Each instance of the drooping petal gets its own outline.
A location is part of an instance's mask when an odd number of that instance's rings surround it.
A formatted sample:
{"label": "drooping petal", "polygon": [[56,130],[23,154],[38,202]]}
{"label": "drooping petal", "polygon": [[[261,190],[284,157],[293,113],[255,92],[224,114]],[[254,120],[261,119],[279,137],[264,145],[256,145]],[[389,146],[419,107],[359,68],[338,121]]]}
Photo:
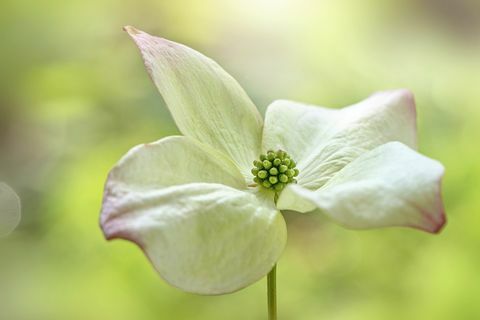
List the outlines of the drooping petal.
{"label": "drooping petal", "polygon": [[291,209],[300,205],[294,202],[299,198],[303,206],[306,202],[321,209],[334,220],[347,227],[359,229],[392,226],[407,226],[417,228],[434,233],[439,231],[445,222],[445,217],[443,203],[441,197],[441,181],[444,171],[443,166],[438,162],[423,156],[399,142],[390,142],[360,156],[341,170],[320,189],[312,191],[298,185],[289,186],[287,190],[298,197],[287,196],[279,199],[278,205],[279,209]]}
{"label": "drooping petal", "polygon": [[399,141],[411,147],[416,149],[416,117],[415,106],[412,94],[406,90],[392,90],[378,93],[357,104],[338,110],[306,105],[288,101],[277,101],[270,105],[267,110],[263,135],[263,149],[285,149],[297,162],[300,174],[297,178],[299,185],[311,190],[317,190],[346,165],[362,154],[378,146],[391,141]]}
{"label": "drooping petal", "polygon": [[155,37],[131,27],[124,28],[135,41],[141,52],[147,69],[166,103],[178,127],[183,134],[210,145],[230,156],[241,169],[243,174],[249,177],[251,163],[258,155],[260,151],[262,120],[258,111],[246,93],[236,81],[215,62],[189,47],[161,38]]}
{"label": "drooping petal", "polygon": [[19,224],[21,216],[21,209],[20,200],[16,193],[7,185],[1,181],[0,186],[0,237],[6,236]]}
{"label": "drooping petal", "polygon": [[246,183],[238,168],[228,157],[215,150],[192,139],[181,136],[171,136],[152,143],[142,144],[131,149],[118,163],[112,170],[106,184],[107,189],[110,184],[115,186],[115,190],[121,191],[120,186],[137,191],[163,188],[169,186],[197,182],[221,183],[239,189],[246,188]]}
{"label": "drooping petal", "polygon": [[120,194],[106,190],[102,211],[101,224],[107,239],[121,238],[133,241],[143,249],[160,275],[172,285],[188,292],[203,294],[221,294],[236,291],[258,280],[269,272],[281,255],[286,242],[286,227],[282,216],[272,205],[249,193],[218,184],[193,183],[164,188],[139,191],[135,190],[126,190]]}

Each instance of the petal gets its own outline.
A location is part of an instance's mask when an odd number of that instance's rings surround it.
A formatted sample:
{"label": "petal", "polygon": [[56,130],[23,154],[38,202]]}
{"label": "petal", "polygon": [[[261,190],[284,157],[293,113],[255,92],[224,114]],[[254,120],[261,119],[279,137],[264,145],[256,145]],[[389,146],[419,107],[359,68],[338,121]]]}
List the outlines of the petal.
{"label": "petal", "polygon": [[267,109],[263,139],[263,145],[265,149],[284,149],[296,160],[300,173],[297,180],[299,184],[310,190],[317,190],[346,165],[362,154],[387,142],[398,141],[416,149],[416,113],[412,94],[406,90],[394,90],[378,93],[357,104],[338,110],[306,105],[287,101],[276,101]]}
{"label": "petal", "polygon": [[145,144],[134,147],[126,154],[110,172],[107,184],[119,185],[138,191],[156,189],[174,185],[196,182],[204,182],[219,183],[240,189],[246,188],[246,182],[237,167],[229,158],[207,146],[201,144],[192,139],[181,136],[171,136],[152,143]]}
{"label": "petal", "polygon": [[[321,188],[315,191],[296,185],[287,188],[299,198],[303,198],[302,203],[307,201],[319,208],[336,221],[347,227],[360,229],[391,226],[407,226],[417,228],[434,233],[439,231],[445,223],[445,217],[443,203],[441,197],[441,181],[444,171],[443,166],[438,162],[421,155],[399,142],[390,142],[362,155],[345,167]],[[278,199],[278,205],[279,209],[287,209],[298,206],[294,203],[293,196]]]}
{"label": "petal", "polygon": [[142,248],[160,275],[172,285],[188,292],[203,294],[221,294],[236,291],[258,280],[268,273],[279,258],[286,243],[286,227],[282,216],[273,206],[262,201],[253,194],[241,191],[219,184],[194,183],[164,188],[139,191],[125,189],[125,186],[119,186],[126,192],[118,193],[114,190],[118,185],[109,185],[106,191],[102,211],[101,224],[107,239],[121,238],[133,241]]}
{"label": "petal", "polygon": [[21,216],[21,207],[20,200],[16,193],[7,185],[1,181],[0,186],[0,237],[8,235],[19,224]]}
{"label": "petal", "polygon": [[212,146],[230,156],[240,168],[246,177],[250,177],[251,162],[257,157],[260,151],[262,119],[256,107],[238,83],[215,62],[196,51],[183,45],[147,34],[132,27],[124,27],[136,43],[142,54],[146,67],[167,105],[180,131],[185,135]]}
{"label": "petal", "polygon": [[308,155],[316,145],[321,143],[327,132],[338,118],[339,110],[316,106],[285,100],[277,100],[268,106],[265,115],[265,124],[262,143],[264,150],[276,150],[281,149],[287,151],[297,163]]}

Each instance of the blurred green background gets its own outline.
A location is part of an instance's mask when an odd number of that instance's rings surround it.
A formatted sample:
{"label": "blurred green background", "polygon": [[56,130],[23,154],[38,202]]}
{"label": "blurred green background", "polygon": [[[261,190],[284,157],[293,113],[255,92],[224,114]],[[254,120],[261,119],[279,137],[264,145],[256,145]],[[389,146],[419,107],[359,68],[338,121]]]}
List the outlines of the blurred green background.
{"label": "blurred green background", "polygon": [[110,0],[2,0],[0,6],[0,174],[20,194],[24,205],[21,225],[8,237],[0,240],[0,319],[117,319],[266,319],[265,279],[240,292],[215,298],[190,295],[168,286],[157,276],[139,249],[124,241],[105,242],[97,224],[104,180],[109,169],[130,147],[178,132],[160,97],[148,77],[134,44],[121,29],[125,23],[188,45],[213,58],[238,79],[262,112],[273,99],[285,98],[338,108],[359,101],[377,90],[405,87],[415,92],[418,111],[420,151],[443,162],[447,169],[444,181],[444,196],[449,222],[441,234],[434,236],[408,229],[387,229],[361,232],[342,229],[319,215],[288,215],[289,242],[278,268],[279,312],[282,319],[480,319],[480,173],[479,150],[480,128],[480,3],[475,0],[407,0],[403,1],[295,0],[114,1]]}

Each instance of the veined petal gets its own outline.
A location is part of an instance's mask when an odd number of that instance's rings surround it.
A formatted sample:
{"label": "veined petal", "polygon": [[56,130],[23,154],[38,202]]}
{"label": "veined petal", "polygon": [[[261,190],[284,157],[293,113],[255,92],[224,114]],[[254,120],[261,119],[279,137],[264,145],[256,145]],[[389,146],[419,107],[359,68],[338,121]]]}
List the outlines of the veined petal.
{"label": "veined petal", "polygon": [[416,149],[416,117],[415,106],[412,94],[406,90],[394,90],[377,93],[357,104],[338,110],[301,104],[287,101],[277,101],[270,105],[267,110],[263,138],[263,149],[283,149],[290,153],[297,164],[300,173],[297,178],[298,184],[310,190],[316,190],[322,186],[346,165],[362,154],[378,146],[391,141],[399,141],[411,147]]}
{"label": "veined petal", "polygon": [[1,181],[0,186],[0,237],[8,235],[19,224],[21,216],[21,209],[20,200],[16,193],[7,185]]}
{"label": "veined petal", "polygon": [[212,146],[230,156],[236,163],[246,177],[250,177],[251,161],[257,157],[260,151],[262,119],[257,109],[246,93],[236,81],[215,62],[189,47],[161,38],[155,37],[131,27],[124,27],[136,43],[142,54],[146,67],[167,105],[180,131],[185,135]]}
{"label": "veined petal", "polygon": [[[445,223],[445,217],[443,203],[441,197],[441,181],[444,171],[443,166],[438,162],[421,155],[399,142],[390,142],[360,156],[341,170],[320,189],[312,191],[298,185],[293,185],[288,187],[290,193],[294,193],[303,205],[307,201],[321,209],[334,220],[347,227],[360,229],[393,226],[407,226],[417,228],[434,233],[438,232]],[[281,209],[292,209],[289,207],[297,207],[292,196],[280,198],[277,205]]]}
{"label": "veined petal", "polygon": [[160,275],[172,285],[186,291],[201,294],[221,294],[236,291],[258,280],[269,272],[279,258],[286,243],[286,227],[282,216],[272,205],[262,201],[254,195],[219,184],[193,183],[165,188],[140,191],[131,190],[119,196],[106,190],[102,211],[101,224],[107,239],[121,238],[133,241],[143,249]]}
{"label": "veined petal", "polygon": [[111,171],[105,186],[112,192],[122,193],[123,189],[141,191],[163,188],[169,186],[197,182],[221,183],[235,188],[242,189],[246,188],[246,183],[240,171],[228,157],[215,150],[192,139],[181,136],[171,136],[152,143],[142,144],[131,149],[118,163]]}

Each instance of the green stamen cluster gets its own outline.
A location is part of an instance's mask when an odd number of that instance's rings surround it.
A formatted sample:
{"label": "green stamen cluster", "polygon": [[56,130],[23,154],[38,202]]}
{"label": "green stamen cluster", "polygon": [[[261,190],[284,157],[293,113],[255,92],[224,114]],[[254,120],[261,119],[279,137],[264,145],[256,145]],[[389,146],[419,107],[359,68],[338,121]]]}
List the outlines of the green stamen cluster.
{"label": "green stamen cluster", "polygon": [[264,188],[273,190],[279,192],[289,183],[296,183],[295,177],[299,174],[299,170],[296,168],[296,164],[285,151],[281,150],[275,151],[270,150],[265,154],[260,155],[260,159],[253,161],[254,168],[251,171],[254,176],[254,181],[259,185],[263,186]]}

